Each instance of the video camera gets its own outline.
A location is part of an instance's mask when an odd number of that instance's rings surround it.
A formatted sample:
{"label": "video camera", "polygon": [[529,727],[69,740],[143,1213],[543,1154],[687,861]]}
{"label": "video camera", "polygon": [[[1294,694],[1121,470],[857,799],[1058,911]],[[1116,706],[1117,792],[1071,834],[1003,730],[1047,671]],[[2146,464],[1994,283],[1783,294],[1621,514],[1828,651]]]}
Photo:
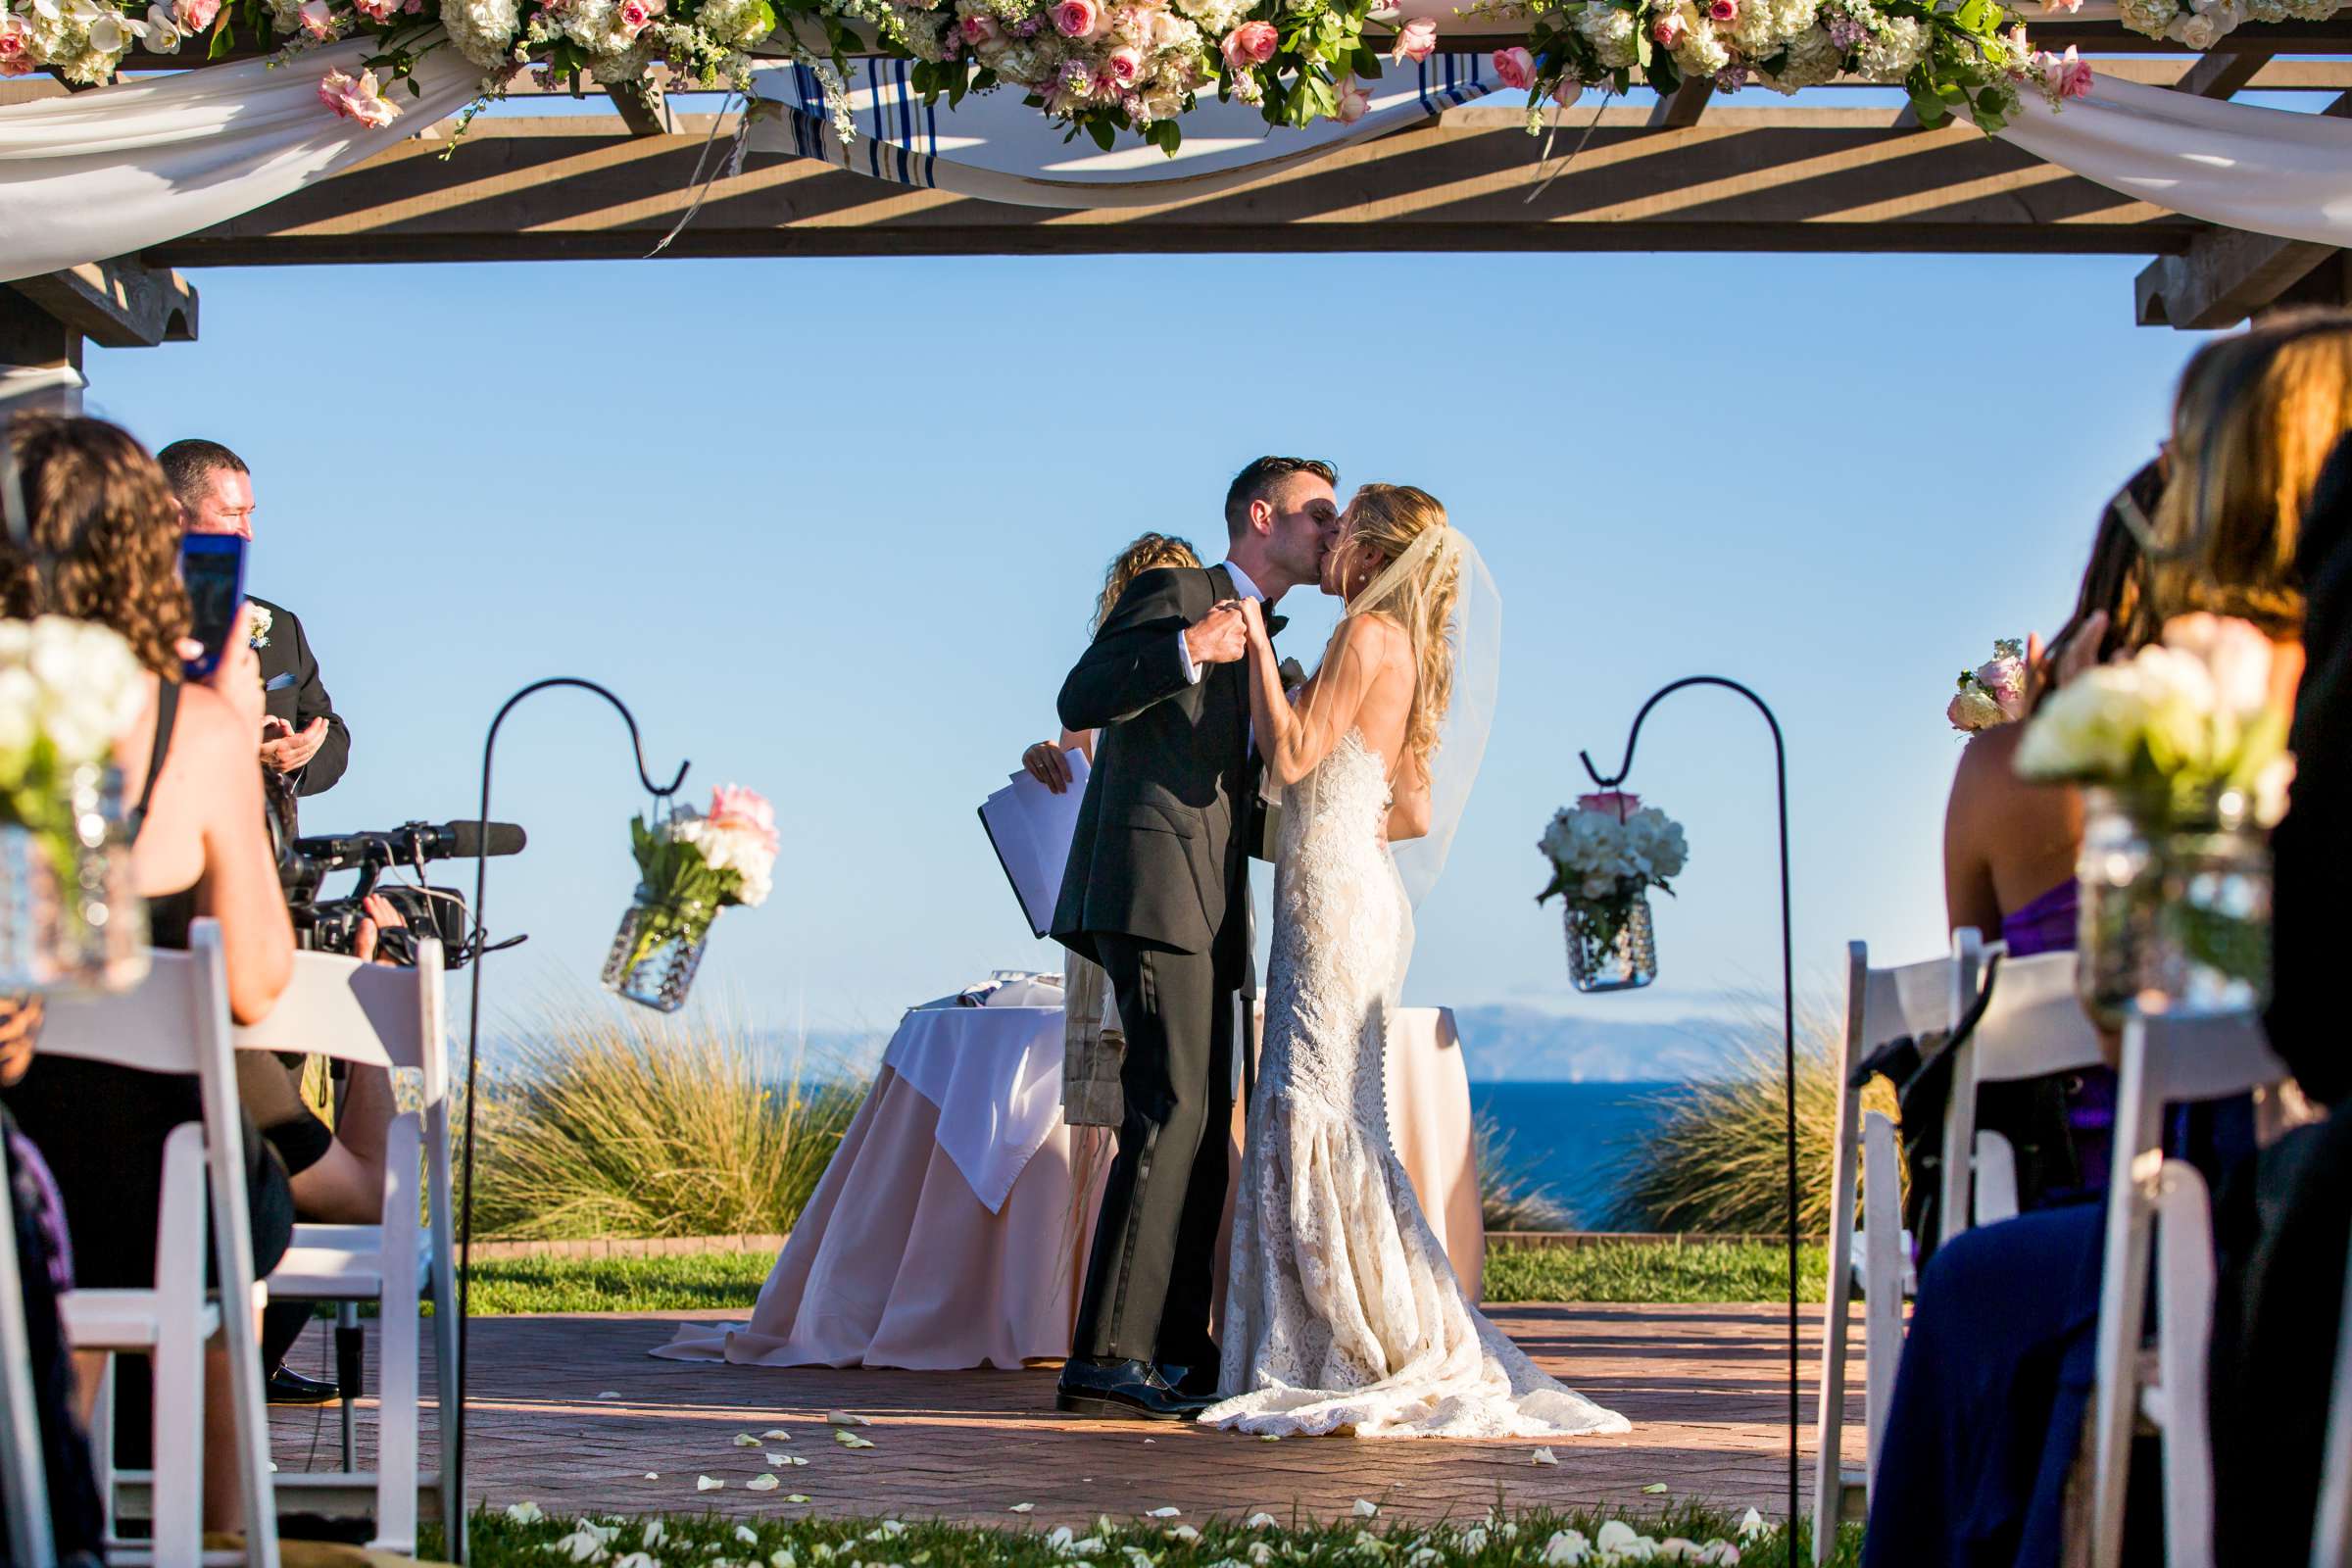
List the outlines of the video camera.
{"label": "video camera", "polygon": [[[468,947],[466,900],[456,890],[378,881],[380,874],[398,865],[420,869],[427,860],[514,855],[526,847],[524,829],[512,823],[460,821],[437,825],[413,821],[391,831],[297,838],[279,856],[279,873],[300,946],[309,950],[354,954],[366,899],[371,894],[383,897],[408,924],[408,929],[382,932],[382,955],[397,963],[414,963],[414,939],[428,933],[441,939],[445,967],[454,970],[478,956]],[[356,869],[360,879],[350,895],[325,901],[317,896],[326,874]]]}

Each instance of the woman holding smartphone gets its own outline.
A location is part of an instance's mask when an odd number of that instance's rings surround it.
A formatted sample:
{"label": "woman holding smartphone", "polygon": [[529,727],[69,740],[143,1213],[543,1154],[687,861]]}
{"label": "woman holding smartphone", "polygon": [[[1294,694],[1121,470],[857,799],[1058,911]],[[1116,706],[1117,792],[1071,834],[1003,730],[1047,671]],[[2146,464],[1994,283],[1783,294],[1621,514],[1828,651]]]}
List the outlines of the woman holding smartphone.
{"label": "woman holding smartphone", "polygon": [[[149,673],[144,712],[115,744],[130,815],[132,868],[156,948],[184,948],[195,917],[215,918],[222,932],[229,1009],[239,1024],[260,1021],[291,979],[294,937],[266,830],[254,740],[262,728],[263,695],[256,657],[235,616],[214,651],[192,643],[190,602],[179,572],[180,524],[175,501],[153,458],[122,428],[95,419],[19,415],[6,432],[20,471],[30,538],[42,561],[0,535],[0,612],[19,618],[53,612],[104,624],[122,634]],[[194,1078],[39,1056],[36,1040],[32,1062],[4,1100],[23,1131],[46,1155],[64,1201],[78,1285],[97,1288],[144,1286],[152,1281],[163,1142],[172,1127],[201,1115]],[[206,1504],[207,1528],[236,1530],[240,1515],[224,1355],[216,1348],[208,1372]],[[284,1253],[293,1220],[286,1174],[263,1140],[249,1132],[246,1149],[256,1272],[266,1275]],[[127,1376],[120,1377],[117,1416],[122,1431],[143,1448],[148,1419]],[[95,1396],[96,1356],[80,1365],[84,1418]],[[184,662],[210,655],[214,666],[202,681],[183,680]]]}

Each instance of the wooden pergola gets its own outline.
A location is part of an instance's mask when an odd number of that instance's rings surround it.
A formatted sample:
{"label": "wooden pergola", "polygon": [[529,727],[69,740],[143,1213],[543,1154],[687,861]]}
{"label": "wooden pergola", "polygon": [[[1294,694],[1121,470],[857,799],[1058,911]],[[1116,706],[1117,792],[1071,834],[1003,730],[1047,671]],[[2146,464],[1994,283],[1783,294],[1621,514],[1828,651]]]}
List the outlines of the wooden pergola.
{"label": "wooden pergola", "polygon": [[[1926,130],[1883,89],[1819,88],[1794,105],[1758,89],[1727,100],[1700,82],[1659,102],[1617,105],[1570,112],[1558,147],[1579,146],[1565,174],[1542,164],[1518,104],[1466,107],[1232,191],[1152,208],[1067,211],[1015,207],[885,183],[798,157],[755,153],[739,176],[718,181],[667,256],[792,257],[1206,253],[1690,251],[2148,255],[2132,304],[2140,324],[2211,329],[2288,303],[2352,303],[2352,255],[2328,247],[2224,229],[2125,197],[1958,123]],[[652,90],[597,98],[582,115],[481,117],[453,156],[435,129],[272,205],[135,256],[0,287],[0,362],[77,366],[83,340],[117,347],[193,338],[197,298],[175,269],[214,266],[612,259],[645,256],[695,199],[693,175],[715,119]],[[2224,99],[2244,91],[2325,94],[2325,114],[2352,115],[2352,10],[2330,22],[2244,25],[2201,57],[2132,34],[2113,22],[2036,21],[2037,45],[2080,48],[2108,75]],[[66,90],[46,79],[0,83],[0,104]],[[1442,47],[1494,47],[1495,37],[1460,36]]]}

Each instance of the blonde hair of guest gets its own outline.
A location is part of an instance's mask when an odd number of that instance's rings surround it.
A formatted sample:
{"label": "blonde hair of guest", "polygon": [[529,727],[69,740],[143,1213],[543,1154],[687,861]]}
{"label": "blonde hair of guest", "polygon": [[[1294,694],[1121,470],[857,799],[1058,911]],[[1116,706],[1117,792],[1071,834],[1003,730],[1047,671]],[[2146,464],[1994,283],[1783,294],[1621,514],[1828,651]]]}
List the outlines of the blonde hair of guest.
{"label": "blonde hair of guest", "polygon": [[1093,614],[1089,635],[1098,632],[1129,586],[1143,571],[1163,567],[1196,567],[1202,564],[1191,543],[1181,537],[1145,531],[1110,561]]}

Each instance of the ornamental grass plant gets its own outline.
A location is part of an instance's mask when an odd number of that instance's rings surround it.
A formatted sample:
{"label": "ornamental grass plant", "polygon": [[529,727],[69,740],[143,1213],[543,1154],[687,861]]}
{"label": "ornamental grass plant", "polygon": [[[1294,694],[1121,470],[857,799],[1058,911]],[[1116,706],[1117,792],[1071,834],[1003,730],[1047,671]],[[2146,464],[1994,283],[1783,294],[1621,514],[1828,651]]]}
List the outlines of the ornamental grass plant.
{"label": "ornamental grass plant", "polygon": [[[1607,1229],[1748,1236],[1778,1233],[1787,1226],[1787,1169],[1783,1043],[1777,1006],[1771,1016],[1740,1024],[1740,1040],[1723,1076],[1681,1085],[1655,1099],[1660,1118],[1651,1132],[1628,1151],[1628,1171],[1608,1214]],[[1828,1231],[1838,1089],[1836,1068],[1842,1032],[1838,1011],[1799,1002],[1796,1046],[1798,1218],[1801,1233],[1818,1238]],[[1863,1096],[1864,1106],[1896,1117],[1895,1098],[1886,1080],[1874,1080]]]}
{"label": "ornamental grass plant", "polygon": [[600,1001],[572,999],[542,1007],[484,1083],[476,1120],[475,1225],[481,1236],[535,1240],[784,1234],[795,1223],[864,1096],[865,1084],[844,1076],[812,1076],[803,1058],[774,1067],[740,1021],[700,1011],[674,1017]]}
{"label": "ornamental grass plant", "polygon": [[1482,1112],[1474,1116],[1473,1133],[1484,1226],[1488,1233],[1560,1230],[1569,1227],[1570,1213],[1545,1185],[1539,1183],[1513,1150],[1513,1136],[1490,1114]]}

